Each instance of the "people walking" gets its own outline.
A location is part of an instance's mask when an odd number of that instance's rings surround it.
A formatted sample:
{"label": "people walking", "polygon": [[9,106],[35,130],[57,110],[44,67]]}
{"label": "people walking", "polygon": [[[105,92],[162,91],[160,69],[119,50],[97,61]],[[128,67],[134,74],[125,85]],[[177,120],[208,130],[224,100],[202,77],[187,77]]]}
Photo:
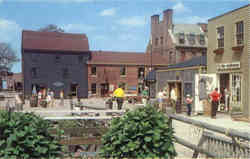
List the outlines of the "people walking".
{"label": "people walking", "polygon": [[145,107],[147,105],[149,97],[149,92],[148,87],[145,87],[143,91],[142,92],[142,102],[144,105]]}
{"label": "people walking", "polygon": [[163,102],[164,94],[162,90],[162,88],[158,93],[157,97],[158,99],[159,104],[159,108],[162,112],[163,108]]}
{"label": "people walking", "polygon": [[118,107],[118,110],[121,110],[122,108],[124,97],[124,89],[123,91],[122,86],[120,83],[118,87],[114,92],[113,95],[116,99]]}
{"label": "people walking", "polygon": [[171,89],[170,98],[173,111],[173,113],[176,113],[176,107],[177,97],[175,91],[175,87],[174,87]]}
{"label": "people walking", "polygon": [[62,89],[60,92],[60,101],[61,99],[60,104],[62,106],[64,106],[64,93]]}
{"label": "people walking", "polygon": [[211,114],[211,118],[215,118],[214,119],[216,118],[216,113],[218,109],[218,107],[219,101],[221,97],[220,93],[218,93],[218,88],[214,88],[216,89],[210,94],[210,96],[212,100],[212,107]]}
{"label": "people walking", "polygon": [[187,114],[189,116],[191,116],[192,108],[193,97],[192,99],[191,97],[188,93],[186,97],[187,111],[188,109]]}

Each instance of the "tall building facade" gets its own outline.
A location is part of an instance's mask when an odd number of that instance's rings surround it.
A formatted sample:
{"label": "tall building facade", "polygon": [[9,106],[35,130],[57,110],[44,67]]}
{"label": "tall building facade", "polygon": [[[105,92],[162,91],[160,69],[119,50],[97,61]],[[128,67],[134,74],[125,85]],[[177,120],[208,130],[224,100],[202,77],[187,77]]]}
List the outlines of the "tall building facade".
{"label": "tall building facade", "polygon": [[226,88],[229,93],[229,106],[230,110],[239,110],[243,112],[245,116],[250,116],[250,98],[249,100],[250,92],[249,86],[250,82],[250,75],[249,71],[250,65],[250,35],[249,37],[250,29],[250,5],[247,5],[240,8],[231,11],[213,18],[209,19],[208,24],[208,33],[209,41],[208,48],[207,65],[207,69],[208,73],[214,73],[217,75],[218,83],[221,92],[223,95]]}
{"label": "tall building facade", "polygon": [[173,9],[168,9],[163,12],[163,17],[160,22],[160,15],[155,15],[151,16],[151,39],[148,45],[147,49],[147,53],[158,53],[165,57],[168,60],[169,64],[173,64],[185,61],[191,59],[192,57],[206,55],[207,45],[207,24],[203,23],[193,24],[173,24]]}

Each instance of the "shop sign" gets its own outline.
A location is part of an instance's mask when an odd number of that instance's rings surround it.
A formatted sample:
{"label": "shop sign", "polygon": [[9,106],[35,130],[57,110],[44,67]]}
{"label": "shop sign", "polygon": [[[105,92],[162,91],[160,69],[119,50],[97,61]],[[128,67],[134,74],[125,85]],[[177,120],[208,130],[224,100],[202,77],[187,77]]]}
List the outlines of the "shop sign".
{"label": "shop sign", "polygon": [[57,87],[60,87],[64,85],[65,84],[59,81],[56,82],[54,82],[53,85]]}
{"label": "shop sign", "polygon": [[232,63],[227,63],[217,64],[217,70],[220,71],[231,70],[236,69],[240,69],[240,62],[234,62]]}

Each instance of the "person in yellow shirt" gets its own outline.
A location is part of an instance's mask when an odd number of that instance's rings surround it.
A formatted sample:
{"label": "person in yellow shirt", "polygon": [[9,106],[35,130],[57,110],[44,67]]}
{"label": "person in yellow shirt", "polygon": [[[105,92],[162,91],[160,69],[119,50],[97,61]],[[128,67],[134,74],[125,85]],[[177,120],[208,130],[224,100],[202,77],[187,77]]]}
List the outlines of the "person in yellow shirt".
{"label": "person in yellow shirt", "polygon": [[113,95],[116,99],[118,107],[118,110],[121,110],[122,108],[124,97],[124,90],[122,89],[122,85],[118,85],[120,86],[113,92]]}

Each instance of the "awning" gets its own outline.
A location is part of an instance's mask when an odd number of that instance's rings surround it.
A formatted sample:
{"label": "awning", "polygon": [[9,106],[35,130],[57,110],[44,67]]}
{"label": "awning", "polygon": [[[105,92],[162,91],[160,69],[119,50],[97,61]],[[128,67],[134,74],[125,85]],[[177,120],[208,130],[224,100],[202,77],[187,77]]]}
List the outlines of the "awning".
{"label": "awning", "polygon": [[146,76],[145,80],[149,82],[155,82],[156,80],[156,72],[157,71],[153,70],[149,72]]}

